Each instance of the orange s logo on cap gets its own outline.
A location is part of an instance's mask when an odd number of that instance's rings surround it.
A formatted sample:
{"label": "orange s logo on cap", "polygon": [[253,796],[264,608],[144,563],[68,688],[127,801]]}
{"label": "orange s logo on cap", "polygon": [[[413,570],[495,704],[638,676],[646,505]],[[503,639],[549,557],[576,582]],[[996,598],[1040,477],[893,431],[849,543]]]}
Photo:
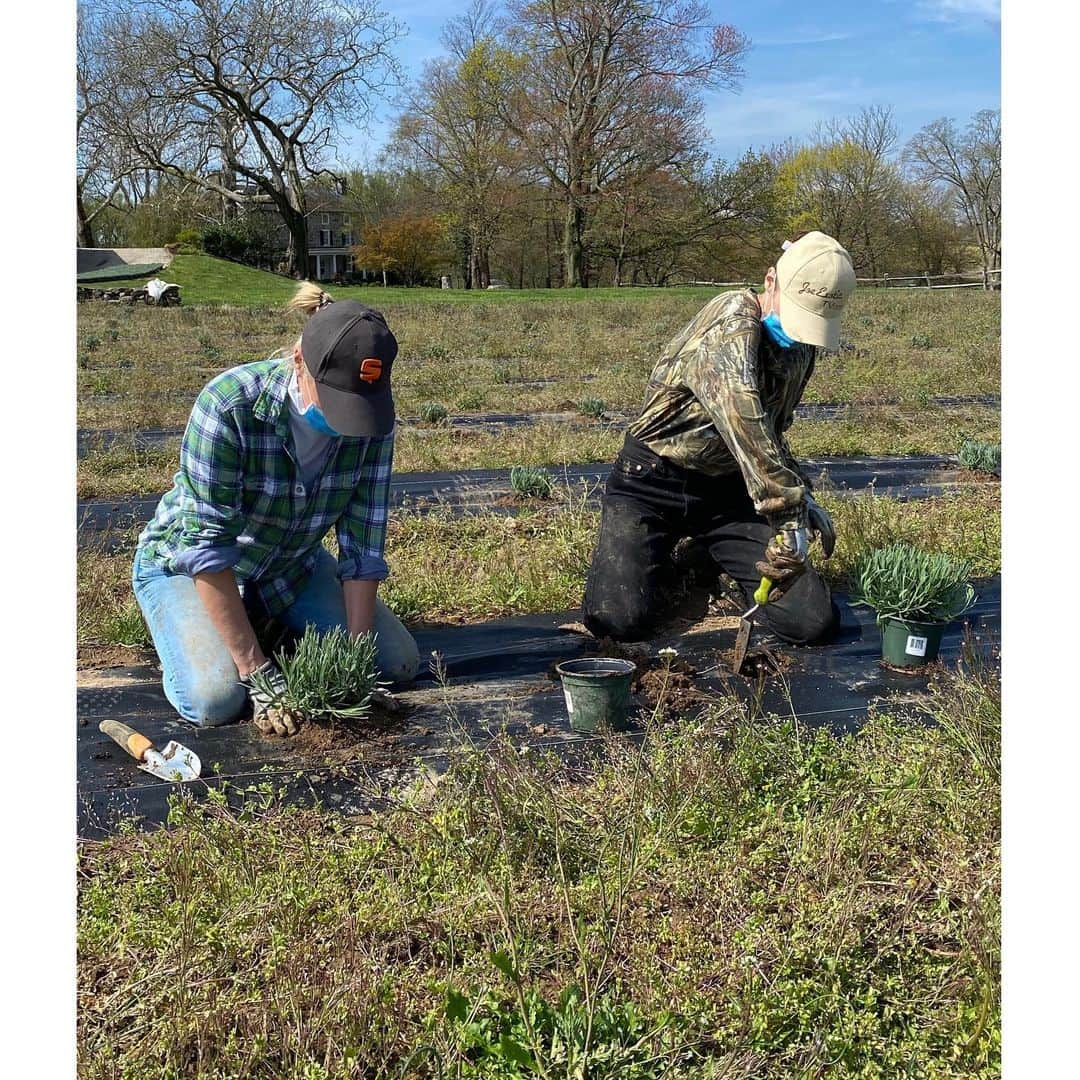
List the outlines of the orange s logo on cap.
{"label": "orange s logo on cap", "polygon": [[367,383],[373,383],[381,377],[382,371],[382,363],[380,359],[376,358],[366,358],[360,362],[360,378]]}

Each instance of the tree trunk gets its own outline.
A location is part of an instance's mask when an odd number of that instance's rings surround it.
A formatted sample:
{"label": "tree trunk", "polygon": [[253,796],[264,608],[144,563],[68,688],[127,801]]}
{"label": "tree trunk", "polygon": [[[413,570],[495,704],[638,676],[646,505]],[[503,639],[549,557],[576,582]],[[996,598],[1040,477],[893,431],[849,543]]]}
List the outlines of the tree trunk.
{"label": "tree trunk", "polygon": [[92,224],[87,215],[81,192],[77,190],[76,194],[78,227],[77,236],[77,246],[85,248],[92,248],[96,247],[95,239]]}
{"label": "tree trunk", "polygon": [[567,200],[564,236],[564,287],[582,287],[583,251],[582,236],[584,221],[584,211],[576,202],[571,195]]}
{"label": "tree trunk", "polygon": [[287,203],[278,203],[278,209],[289,235],[286,258],[289,274],[296,278],[304,278],[308,277],[307,256],[307,240],[306,217],[302,211]]}

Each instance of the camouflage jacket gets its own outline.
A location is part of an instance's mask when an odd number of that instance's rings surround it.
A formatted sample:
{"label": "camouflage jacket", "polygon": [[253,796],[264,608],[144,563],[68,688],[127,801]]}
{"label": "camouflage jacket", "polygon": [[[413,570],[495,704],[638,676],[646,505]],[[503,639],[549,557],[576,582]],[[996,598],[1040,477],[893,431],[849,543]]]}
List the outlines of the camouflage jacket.
{"label": "camouflage jacket", "polygon": [[800,502],[810,487],[783,438],[815,365],[816,349],[800,343],[788,349],[779,349],[761,329],[760,310],[752,290],[726,292],[712,299],[679,335],[667,345],[650,378],[642,412],[629,428],[630,434],[676,465],[717,477],[741,471],[757,511],[767,517],[791,516],[801,518]]}

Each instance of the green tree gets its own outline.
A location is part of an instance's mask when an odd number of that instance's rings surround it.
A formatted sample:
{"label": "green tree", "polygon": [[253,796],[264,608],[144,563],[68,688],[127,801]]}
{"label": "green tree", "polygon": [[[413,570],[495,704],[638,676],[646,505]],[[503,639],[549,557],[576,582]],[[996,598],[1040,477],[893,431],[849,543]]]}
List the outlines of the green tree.
{"label": "green tree", "polygon": [[519,166],[509,127],[490,102],[508,92],[512,58],[498,43],[492,8],[483,0],[475,0],[465,15],[449,21],[441,37],[449,55],[427,64],[422,77],[410,91],[405,109],[398,121],[391,152],[419,177],[431,177],[429,189],[451,213],[465,251],[465,286],[485,288],[490,282],[490,253],[512,199],[512,179]]}
{"label": "green tree", "polygon": [[386,286],[388,272],[393,271],[406,286],[415,286],[431,280],[448,261],[444,228],[434,217],[406,214],[399,218],[383,220],[366,228],[361,243],[353,248],[355,262],[360,267],[381,271]]}
{"label": "green tree", "polygon": [[834,121],[818,128],[810,144],[786,152],[778,170],[777,193],[786,211],[788,232],[819,229],[836,238],[851,254],[855,266],[876,277],[883,268],[894,239],[895,206],[900,182],[899,171],[891,158],[897,134],[890,109],[870,108],[845,121]]}

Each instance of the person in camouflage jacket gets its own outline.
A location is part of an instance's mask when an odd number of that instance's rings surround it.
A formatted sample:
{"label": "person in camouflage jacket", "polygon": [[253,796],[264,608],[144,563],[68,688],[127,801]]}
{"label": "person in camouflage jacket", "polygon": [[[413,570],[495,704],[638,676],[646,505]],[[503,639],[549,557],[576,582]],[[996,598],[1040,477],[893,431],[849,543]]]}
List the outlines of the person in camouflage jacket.
{"label": "person in camouflage jacket", "polygon": [[782,257],[766,273],[763,293],[740,289],[715,296],[665,349],[650,377],[641,414],[630,426],[606,487],[599,535],[586,585],[584,623],[595,635],[630,641],[645,637],[670,611],[678,579],[672,555],[677,543],[687,536],[705,548],[718,568],[732,576],[749,599],[763,575],[774,583],[763,617],[780,639],[798,643],[821,641],[833,634],[839,618],[827,584],[808,561],[810,540],[820,538],[827,559],[836,539],[829,515],[813,500],[810,482],[791,453],[785,435],[814,368],[818,350],[838,346],[842,310],[856,283],[849,255],[834,239],[813,231],[786,245]]}

